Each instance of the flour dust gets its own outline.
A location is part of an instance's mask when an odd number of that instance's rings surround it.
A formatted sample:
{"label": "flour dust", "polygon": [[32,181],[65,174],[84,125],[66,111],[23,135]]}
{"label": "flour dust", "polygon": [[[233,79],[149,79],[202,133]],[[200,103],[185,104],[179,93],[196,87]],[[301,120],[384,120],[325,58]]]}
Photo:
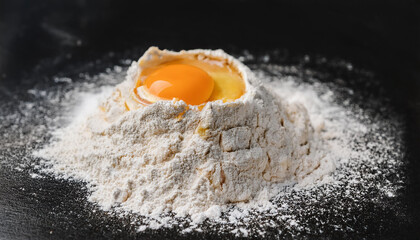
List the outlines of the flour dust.
{"label": "flour dust", "polygon": [[[224,206],[224,210],[209,208],[201,221],[195,221],[188,216],[178,216],[171,212],[161,212],[157,215],[147,216],[125,211],[117,206],[111,206],[107,213],[123,219],[129,219],[131,227],[140,233],[156,230],[176,229],[184,234],[196,232],[216,232],[221,235],[248,236],[294,236],[304,234],[319,234],[325,231],[336,231],[353,232],[359,225],[353,214],[364,210],[369,204],[395,202],[404,184],[405,179],[401,171],[403,164],[403,155],[402,126],[398,116],[393,115],[391,110],[379,113],[358,102],[354,89],[332,82],[324,82],[321,74],[301,66],[288,66],[272,64],[268,60],[250,65],[254,73],[270,89],[287,101],[299,103],[306,107],[309,118],[315,129],[321,133],[328,143],[328,152],[336,157],[336,170],[322,181],[300,185],[285,185],[263,205],[232,204]],[[74,117],[91,111],[97,104],[101,96],[109,94],[113,86],[124,79],[126,67],[116,67],[98,75],[92,76],[81,75],[78,79],[56,78],[56,86],[48,88],[35,88],[28,91],[30,100],[16,104],[19,111],[13,111],[14,105],[3,105],[15,113],[1,116],[1,124],[11,129],[16,129],[17,133],[9,138],[6,133],[3,148],[13,154],[14,149],[19,149],[31,143],[34,149],[40,149],[49,141],[61,138],[50,134],[74,121]],[[44,178],[53,174],[58,178],[64,178],[70,181],[80,181],[73,176],[54,170],[48,163],[29,156],[33,150],[29,149],[22,153],[22,161],[14,163],[7,162],[5,152],[0,160],[3,166],[9,166],[18,171],[25,169],[35,178]],[[86,182],[87,188],[90,192],[96,187]],[[239,58],[246,61],[253,55],[245,55]],[[19,128],[25,124],[32,127],[25,130]],[[356,71],[346,63],[347,71]],[[33,116],[40,117],[35,122]],[[39,129],[33,126],[44,126]]]}

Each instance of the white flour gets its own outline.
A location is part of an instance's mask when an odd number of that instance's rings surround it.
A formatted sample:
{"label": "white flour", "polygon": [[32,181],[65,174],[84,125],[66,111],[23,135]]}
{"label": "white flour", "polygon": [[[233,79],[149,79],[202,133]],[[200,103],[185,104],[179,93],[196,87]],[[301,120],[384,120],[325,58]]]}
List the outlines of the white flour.
{"label": "white flour", "polygon": [[[261,57],[246,53],[240,59],[247,61],[259,60],[251,68],[264,85],[282,98],[281,104],[288,105],[292,102],[299,103],[305,107],[314,130],[312,141],[322,143],[327,157],[336,159],[337,167],[330,175],[305,187],[305,181],[312,182],[315,174],[300,180],[300,184],[291,186],[286,183],[273,183],[274,190],[265,185],[266,193],[262,192],[247,203],[225,204],[195,215],[196,222],[208,217],[202,224],[193,223],[190,217],[176,217],[171,212],[156,216],[144,216],[127,212],[124,203],[118,204],[113,195],[113,183],[99,188],[93,180],[95,174],[89,175],[95,164],[82,169],[77,168],[78,162],[66,162],[69,158],[64,157],[54,160],[43,160],[32,156],[33,151],[44,147],[45,142],[53,131],[56,135],[52,140],[56,144],[59,139],[71,139],[62,128],[72,122],[72,127],[77,129],[76,121],[83,124],[85,117],[94,112],[103,97],[111,94],[115,85],[124,80],[126,68],[132,61],[121,61],[122,67],[116,66],[92,77],[82,72],[87,69],[73,69],[73,75],[65,75],[71,78],[53,78],[44,84],[24,92],[25,101],[19,98],[6,102],[0,102],[0,129],[1,167],[9,166],[19,176],[27,171],[38,187],[25,190],[36,196],[54,196],[55,192],[46,192],[43,184],[52,182],[73,189],[64,203],[51,203],[54,208],[48,213],[58,217],[74,214],[90,224],[99,222],[102,227],[118,232],[130,232],[130,236],[139,237],[150,234],[166,234],[170,236],[185,233],[187,237],[232,237],[232,235],[271,238],[275,239],[311,236],[347,236],[363,236],[377,228],[374,219],[390,216],[401,222],[410,221],[401,198],[407,181],[403,171],[404,161],[403,122],[387,102],[353,88],[352,81],[358,86],[371,86],[377,82],[371,73],[353,67],[347,63],[314,58],[309,65],[278,65],[271,61],[269,55]],[[102,192],[110,195],[108,206],[115,200],[115,204],[109,212],[98,211],[103,205],[85,201]],[[126,167],[127,172],[115,170],[112,178],[119,178],[115,173],[121,173],[120,180],[135,170]],[[57,205],[80,206],[80,209],[64,210]],[[98,152],[114,153],[100,144]],[[267,202],[267,198],[278,189],[278,194]],[[309,66],[319,62],[319,67],[314,69]],[[98,167],[98,174],[107,171]],[[99,161],[105,168],[107,162]],[[341,79],[344,72],[345,85]],[[302,63],[310,60],[306,56]],[[278,53],[272,53],[274,60]],[[80,184],[80,179],[88,184]],[[226,211],[222,211],[222,206],[226,206]],[[83,149],[87,147],[77,143]],[[64,178],[72,181],[60,181]],[[125,188],[120,188],[123,195]],[[106,194],[102,199],[109,198]]]}
{"label": "white flour", "polygon": [[[286,187],[297,183],[301,186],[315,183],[319,180],[329,181],[327,175],[334,170],[337,158],[344,157],[345,151],[329,151],[333,147],[328,141],[332,134],[325,129],[322,117],[309,116],[305,107],[293,96],[283,99],[273,91],[269,91],[253,78],[245,96],[232,103],[210,102],[202,110],[190,109],[182,102],[162,101],[137,110],[127,111],[119,100],[121,93],[117,90],[100,104],[106,111],[106,117],[91,98],[85,103],[84,108],[74,122],[69,127],[56,131],[57,139],[50,145],[36,153],[37,156],[47,159],[52,166],[53,172],[88,182],[92,193],[89,199],[97,203],[105,210],[113,208],[159,219],[160,224],[151,220],[149,227],[159,227],[166,221],[159,217],[164,213],[173,213],[178,217],[190,216],[195,225],[208,218],[217,219],[233,205],[245,209],[271,205],[269,200],[276,196]],[[129,71],[126,82],[136,77],[137,64],[133,64]],[[240,218],[243,212],[237,212],[236,217]],[[235,213],[230,220],[235,221]],[[108,91],[101,96],[110,95]],[[143,230],[147,227],[143,226],[139,230]]]}

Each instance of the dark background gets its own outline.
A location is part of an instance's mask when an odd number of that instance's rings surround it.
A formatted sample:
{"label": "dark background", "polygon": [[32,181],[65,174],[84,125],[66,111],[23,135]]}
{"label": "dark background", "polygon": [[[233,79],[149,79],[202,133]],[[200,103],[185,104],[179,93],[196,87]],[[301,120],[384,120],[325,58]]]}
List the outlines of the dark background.
{"label": "dark background", "polygon": [[[183,0],[167,1],[138,1],[134,2],[105,0],[91,1],[84,0],[60,1],[0,0],[0,93],[35,84],[30,75],[49,77],[65,71],[69,65],[82,64],[106,57],[110,63],[119,61],[122,55],[132,59],[139,57],[147,47],[152,45],[176,50],[198,48],[223,48],[229,53],[240,53],[244,48],[254,52],[280,49],[289,56],[318,55],[331,59],[338,58],[352,62],[357,67],[367,69],[375,73],[394,109],[405,118],[408,168],[407,166],[408,186],[406,190],[406,201],[414,218],[412,224],[396,231],[394,237],[416,238],[419,229],[420,175],[420,44],[420,3],[415,1],[275,1],[187,1]],[[0,228],[11,227],[0,223]],[[26,223],[22,220],[12,224]],[[115,58],[110,52],[118,53]],[[17,239],[22,237],[16,232]]]}

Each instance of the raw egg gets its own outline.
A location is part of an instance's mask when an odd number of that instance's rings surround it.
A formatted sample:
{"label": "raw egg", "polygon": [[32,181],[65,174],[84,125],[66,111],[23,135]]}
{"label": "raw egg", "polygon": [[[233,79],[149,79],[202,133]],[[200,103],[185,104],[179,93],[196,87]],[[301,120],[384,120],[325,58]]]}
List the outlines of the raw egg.
{"label": "raw egg", "polygon": [[135,87],[135,93],[143,104],[149,104],[161,100],[182,100],[190,105],[201,105],[211,101],[221,100],[224,102],[230,102],[241,97],[245,91],[245,84],[241,76],[235,68],[224,59],[200,55],[190,55],[186,56],[179,56],[173,57],[156,65],[143,68],[140,74]]}
{"label": "raw egg", "polygon": [[198,105],[203,103],[209,99],[213,91],[214,85],[214,81],[207,72],[195,66],[183,64],[172,64],[163,66],[155,71],[146,78],[144,82],[145,91],[159,98],[163,99],[172,100],[173,98],[182,100],[191,105]]}

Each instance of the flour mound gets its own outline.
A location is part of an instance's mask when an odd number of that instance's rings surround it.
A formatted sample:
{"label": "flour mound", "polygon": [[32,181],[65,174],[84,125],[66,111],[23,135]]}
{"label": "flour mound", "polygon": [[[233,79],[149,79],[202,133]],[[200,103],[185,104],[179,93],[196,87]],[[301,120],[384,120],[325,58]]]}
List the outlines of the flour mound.
{"label": "flour mound", "polygon": [[[194,222],[200,222],[207,218],[216,218],[231,205],[261,205],[268,204],[270,199],[278,194],[284,184],[310,184],[322,178],[335,169],[335,162],[326,154],[325,143],[320,137],[321,125],[313,127],[304,106],[284,100],[260,84],[249,70],[247,93],[237,101],[229,103],[209,102],[203,109],[199,110],[187,105],[182,101],[160,101],[145,107],[127,112],[121,102],[120,86],[89,115],[58,131],[58,139],[35,154],[51,162],[53,172],[65,175],[88,182],[92,192],[89,199],[105,209],[109,209],[113,207],[147,216],[157,216],[162,213],[172,212],[178,216],[191,216]],[[134,64],[129,71],[126,82],[132,80],[138,67]]]}

